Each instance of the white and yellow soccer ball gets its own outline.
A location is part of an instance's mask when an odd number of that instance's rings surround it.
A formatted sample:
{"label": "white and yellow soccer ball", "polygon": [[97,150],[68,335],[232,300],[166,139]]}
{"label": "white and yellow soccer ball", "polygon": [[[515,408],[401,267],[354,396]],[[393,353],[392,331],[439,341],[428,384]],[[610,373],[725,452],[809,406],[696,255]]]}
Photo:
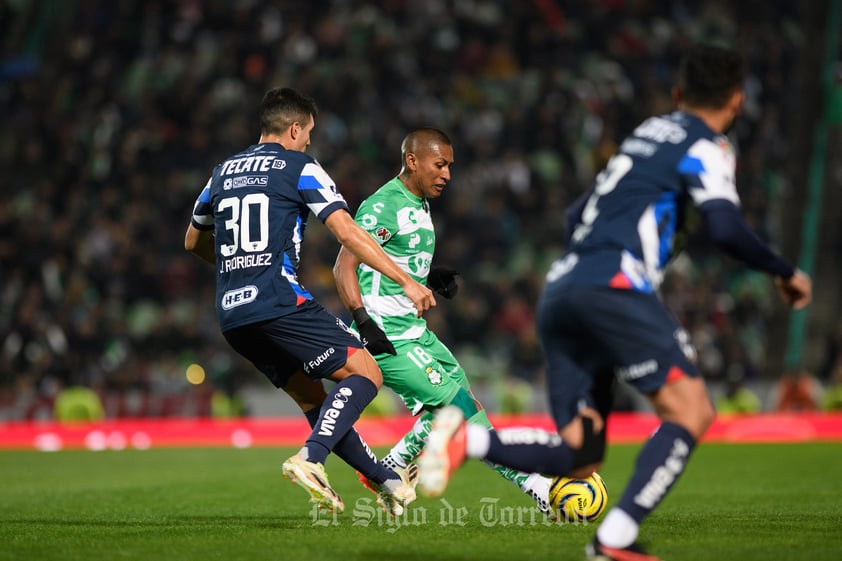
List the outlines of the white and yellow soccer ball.
{"label": "white and yellow soccer ball", "polygon": [[587,522],[596,520],[605,510],[608,498],[607,488],[602,478],[595,472],[590,476],[583,479],[578,479],[566,477],[555,477],[550,485],[549,501],[560,520]]}

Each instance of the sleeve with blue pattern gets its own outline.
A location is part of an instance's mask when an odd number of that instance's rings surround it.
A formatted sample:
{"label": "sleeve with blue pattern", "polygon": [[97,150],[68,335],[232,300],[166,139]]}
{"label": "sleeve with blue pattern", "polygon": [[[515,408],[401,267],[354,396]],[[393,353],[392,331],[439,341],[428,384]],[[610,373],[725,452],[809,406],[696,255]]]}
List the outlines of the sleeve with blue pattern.
{"label": "sleeve with blue pattern", "polygon": [[317,162],[306,163],[300,175],[297,188],[300,195],[311,211],[323,222],[329,215],[338,210],[348,210],[347,203],[336,187],[335,183],[327,173]]}
{"label": "sleeve with blue pattern", "polygon": [[688,191],[695,205],[700,206],[710,200],[725,200],[739,206],[740,202],[735,183],[736,158],[732,147],[724,135],[712,140],[704,138],[697,141],[690,147],[678,164],[678,172],[682,175],[688,186]]}
{"label": "sleeve with blue pattern", "polygon": [[209,179],[196,201],[194,205],[193,213],[191,219],[191,223],[196,230],[205,231],[214,230],[214,221],[210,195],[210,188],[211,180]]}

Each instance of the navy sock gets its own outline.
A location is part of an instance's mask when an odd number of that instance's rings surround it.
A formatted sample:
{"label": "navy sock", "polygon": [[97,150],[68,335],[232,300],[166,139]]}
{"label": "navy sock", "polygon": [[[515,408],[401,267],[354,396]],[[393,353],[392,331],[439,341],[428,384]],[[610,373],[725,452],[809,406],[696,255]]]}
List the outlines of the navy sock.
{"label": "navy sock", "polygon": [[360,375],[351,375],[340,382],[329,392],[320,409],[319,414],[312,432],[305,443],[305,447],[308,452],[308,461],[324,464],[328,454],[333,450],[342,438],[346,435],[365,408],[377,394],[378,389],[372,381]]}
{"label": "navy sock", "polygon": [[[382,465],[353,426],[343,438],[339,440],[333,451],[336,455],[371,481],[380,484],[387,480],[394,477],[394,472]],[[315,427],[321,412],[319,408],[314,408],[304,413],[311,427]]]}
{"label": "navy sock", "polygon": [[541,473],[549,475],[566,475],[573,467],[573,454],[571,448],[562,442],[556,435],[545,433],[541,431],[526,431],[522,433],[504,433],[503,440],[496,431],[489,431],[490,443],[488,452],[483,459],[528,473]]}
{"label": "navy sock", "polygon": [[628,514],[640,524],[643,520],[662,500],[684,470],[687,460],[695,445],[695,438],[682,426],[664,421],[640,451],[637,459],[634,472],[617,506]]}

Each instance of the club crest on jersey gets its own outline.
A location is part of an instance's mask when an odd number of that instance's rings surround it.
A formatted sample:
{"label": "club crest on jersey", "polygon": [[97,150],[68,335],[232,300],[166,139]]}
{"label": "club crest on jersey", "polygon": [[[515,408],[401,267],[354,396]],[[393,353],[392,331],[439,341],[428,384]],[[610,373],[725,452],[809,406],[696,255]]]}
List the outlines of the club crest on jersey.
{"label": "club crest on jersey", "polygon": [[442,382],[442,376],[440,372],[433,368],[428,366],[425,371],[429,381],[433,385],[440,385]]}
{"label": "club crest on jersey", "polygon": [[384,243],[392,238],[392,234],[386,227],[380,226],[375,231],[375,235],[378,240],[382,243]]}
{"label": "club crest on jersey", "polygon": [[716,143],[722,151],[729,155],[734,155],[734,150],[732,145],[726,137],[722,136],[717,138]]}
{"label": "club crest on jersey", "polygon": [[336,318],[336,325],[348,333],[354,336],[355,338],[359,339],[359,338],[358,334],[354,331],[339,318]]}

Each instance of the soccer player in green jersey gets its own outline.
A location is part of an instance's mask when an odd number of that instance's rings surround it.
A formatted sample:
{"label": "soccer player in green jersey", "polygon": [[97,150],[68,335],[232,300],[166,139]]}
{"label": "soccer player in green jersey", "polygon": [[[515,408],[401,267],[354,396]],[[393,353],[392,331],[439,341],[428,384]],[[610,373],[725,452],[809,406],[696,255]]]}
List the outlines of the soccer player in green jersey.
{"label": "soccer player in green jersey", "polygon": [[[419,316],[400,286],[379,272],[361,262],[350,252],[342,248],[337,257],[334,272],[340,297],[351,312],[364,345],[377,361],[383,373],[384,384],[397,393],[414,415],[422,413],[412,428],[381,461],[385,465],[397,471],[415,468],[411,461],[420,454],[430,427],[433,411],[446,405],[459,406],[468,421],[492,428],[485,411],[473,395],[464,370],[451,352],[428,327],[424,318]],[[432,267],[436,238],[427,199],[438,198],[449,181],[453,155],[452,143],[444,132],[431,128],[422,128],[410,132],[401,143],[402,167],[398,174],[360,204],[355,219],[382,247],[389,256],[415,280],[428,286],[446,298],[452,298],[457,292],[456,271]],[[490,463],[491,467],[534,499],[541,511],[550,514],[548,495],[551,480],[539,474],[529,474]],[[547,433],[539,433],[532,438],[548,438]]]}

